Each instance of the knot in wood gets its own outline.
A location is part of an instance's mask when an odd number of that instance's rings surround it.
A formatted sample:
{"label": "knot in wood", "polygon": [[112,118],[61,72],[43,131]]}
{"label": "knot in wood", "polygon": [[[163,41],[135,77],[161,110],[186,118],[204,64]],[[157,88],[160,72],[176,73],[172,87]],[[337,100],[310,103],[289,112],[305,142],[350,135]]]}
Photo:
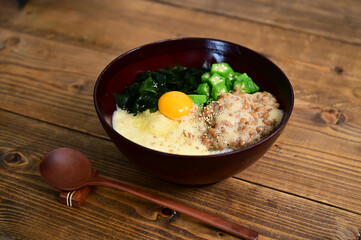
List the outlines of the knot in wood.
{"label": "knot in wood", "polygon": [[333,69],[333,71],[337,74],[341,75],[344,71],[344,69],[343,68],[339,66],[335,66]]}
{"label": "knot in wood", "polygon": [[1,154],[0,158],[0,162],[2,166],[13,168],[22,167],[28,165],[29,162],[28,161],[26,157],[21,153],[14,150],[15,151],[9,151],[2,154]]}
{"label": "knot in wood", "polygon": [[83,90],[84,88],[84,86],[80,84],[73,84],[71,87],[74,89],[79,90]]}
{"label": "knot in wood", "polygon": [[163,217],[167,217],[170,222],[172,222],[177,218],[178,214],[177,212],[171,209],[165,207],[161,209],[160,214]]}
{"label": "knot in wood", "polygon": [[345,122],[346,118],[344,114],[340,110],[330,109],[325,109],[320,112],[317,117],[319,121],[320,122],[329,125],[339,125]]}

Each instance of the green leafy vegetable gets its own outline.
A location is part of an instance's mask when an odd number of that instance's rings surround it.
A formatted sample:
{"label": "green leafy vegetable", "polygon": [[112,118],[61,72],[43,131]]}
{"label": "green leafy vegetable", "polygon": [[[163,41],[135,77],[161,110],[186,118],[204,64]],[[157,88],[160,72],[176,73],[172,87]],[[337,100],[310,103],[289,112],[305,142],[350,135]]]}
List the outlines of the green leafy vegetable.
{"label": "green leafy vegetable", "polygon": [[148,109],[152,112],[158,111],[158,105],[157,103],[160,96],[169,91],[174,91],[174,90],[183,92],[187,94],[194,94],[200,83],[201,85],[201,77],[205,72],[210,71],[211,65],[206,61],[200,69],[193,67],[186,68],[178,65],[173,68],[165,68],[154,71],[147,71],[137,76],[135,82],[130,87],[125,89],[122,94],[113,94],[118,107],[135,115]]}
{"label": "green leafy vegetable", "polygon": [[148,71],[137,76],[135,81],[130,87],[125,89],[122,94],[113,94],[118,107],[135,115],[148,109],[152,112],[158,111],[158,99],[165,93],[171,91],[180,91],[190,96],[195,104],[201,107],[205,104],[218,100],[220,95],[236,89],[242,92],[251,93],[257,92],[259,88],[247,74],[236,72],[226,63],[218,63],[210,64],[206,60],[200,70],[194,67],[186,68],[179,65],[172,68],[165,68],[154,71]]}

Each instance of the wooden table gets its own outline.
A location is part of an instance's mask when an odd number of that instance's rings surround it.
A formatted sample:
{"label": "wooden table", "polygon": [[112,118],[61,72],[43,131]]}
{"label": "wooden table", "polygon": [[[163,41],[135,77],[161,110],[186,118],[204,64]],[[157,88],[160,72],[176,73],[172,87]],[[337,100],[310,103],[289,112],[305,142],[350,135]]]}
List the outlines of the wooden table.
{"label": "wooden table", "polygon": [[[99,187],[92,190],[80,209],[72,208],[59,203],[59,190],[48,185],[39,175],[38,164],[44,153],[59,147],[69,147],[78,149],[87,155],[100,175],[120,181],[249,227],[261,233],[259,239],[361,239],[361,4],[360,0],[328,1],[324,0],[300,1],[192,0],[138,0],[72,1],[30,0],[23,9],[18,9],[16,0],[0,0],[0,239],[235,239],[234,237],[183,215],[169,216],[159,206],[125,193]],[[279,65],[289,78],[295,90],[295,105],[293,114],[284,132],[268,153],[248,169],[227,180],[211,186],[188,188],[166,183],[141,171],[123,156],[105,134],[97,118],[92,102],[93,86],[101,70],[115,57],[126,51],[146,43],[164,39],[189,36],[217,38],[244,45],[263,54]]]}

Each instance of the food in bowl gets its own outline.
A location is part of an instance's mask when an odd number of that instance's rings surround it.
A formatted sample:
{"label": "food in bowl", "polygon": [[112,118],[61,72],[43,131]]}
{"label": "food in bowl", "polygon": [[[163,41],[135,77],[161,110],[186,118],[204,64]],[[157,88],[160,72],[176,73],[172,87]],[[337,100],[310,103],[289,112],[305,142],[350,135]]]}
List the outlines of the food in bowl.
{"label": "food in bowl", "polygon": [[283,117],[283,112],[279,107],[276,99],[270,92],[259,92],[259,88],[247,74],[235,72],[227,63],[217,63],[211,64],[204,62],[202,69],[181,67],[167,68],[161,69],[156,72],[149,71],[138,76],[136,82],[120,94],[114,95],[117,104],[117,108],[112,117],[112,126],[118,133],[132,141],[149,148],[167,153],[187,155],[205,155],[221,153],[237,150],[255,143],[268,135],[278,127]]}
{"label": "food in bowl", "polygon": [[[146,44],[123,53],[108,64],[100,74],[94,87],[94,106],[100,122],[105,131],[116,147],[120,150],[121,154],[145,172],[168,182],[189,186],[196,186],[212,184],[238,174],[253,164],[265,154],[279,138],[286,127],[293,110],[294,98],[292,86],[286,75],[275,63],[258,53],[248,48],[235,43],[221,40],[205,38],[179,38],[164,40]],[[114,94],[124,93],[137,79],[144,71],[162,69],[169,66],[174,67],[178,64],[189,69],[195,66],[200,70],[205,60],[209,62],[227,62],[233,69],[248,75],[254,79],[261,91],[266,91],[271,93],[276,97],[279,104],[284,113],[281,123],[272,133],[253,144],[236,150],[218,154],[204,155],[191,155],[173,154],[154,150],[135,143],[117,132],[112,125],[112,117],[116,108]],[[190,82],[185,85],[197,88],[197,84],[193,85],[193,74],[186,74],[185,79]],[[133,106],[135,110],[140,109],[143,104]],[[154,101],[150,101],[149,105],[154,105]],[[190,95],[186,91],[180,91]]]}

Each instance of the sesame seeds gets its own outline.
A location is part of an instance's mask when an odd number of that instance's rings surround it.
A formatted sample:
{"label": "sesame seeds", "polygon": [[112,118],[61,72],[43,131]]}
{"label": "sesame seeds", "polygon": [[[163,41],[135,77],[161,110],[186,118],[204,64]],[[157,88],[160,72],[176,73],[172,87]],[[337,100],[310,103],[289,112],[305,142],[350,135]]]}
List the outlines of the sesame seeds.
{"label": "sesame seeds", "polygon": [[[218,101],[212,102],[203,109],[195,108],[192,110],[192,114],[187,116],[183,119],[175,121],[168,119],[161,114],[153,113],[138,114],[136,118],[134,116],[121,111],[113,114],[113,127],[123,135],[133,141],[150,148],[157,150],[176,154],[197,155],[204,155],[235,150],[248,146],[258,141],[271,133],[279,124],[283,116],[283,111],[278,109],[279,105],[271,94],[266,92],[259,92],[252,94],[248,94],[236,91],[234,92],[221,95]],[[119,121],[118,125],[115,121]]]}

